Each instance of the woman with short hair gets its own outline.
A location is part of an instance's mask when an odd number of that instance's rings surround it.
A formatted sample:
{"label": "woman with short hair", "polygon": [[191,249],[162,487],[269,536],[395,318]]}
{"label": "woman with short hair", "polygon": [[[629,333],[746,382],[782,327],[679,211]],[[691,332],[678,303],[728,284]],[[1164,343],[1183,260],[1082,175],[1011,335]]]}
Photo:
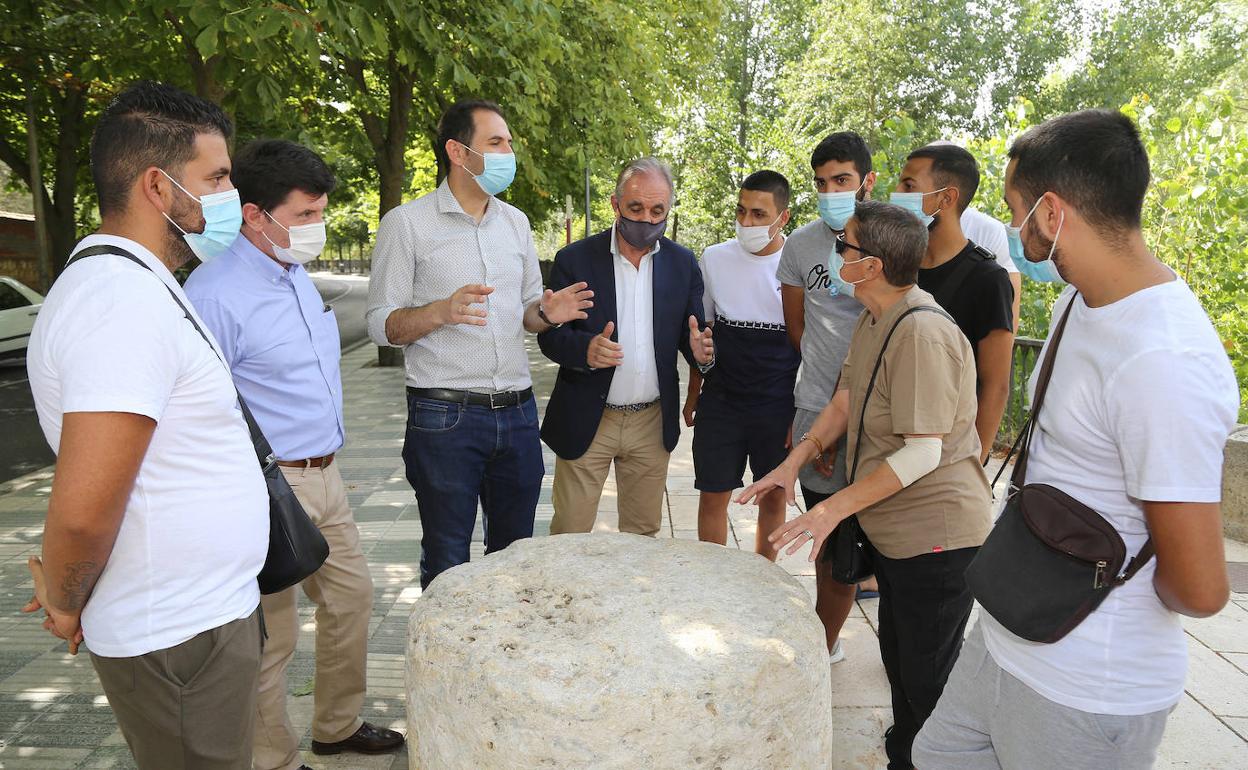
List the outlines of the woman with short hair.
{"label": "woman with short hair", "polygon": [[976,366],[971,344],[931,295],[915,286],[927,239],[927,229],[910,212],[888,203],[860,201],[832,255],[830,276],[840,291],[852,292],[865,308],[856,326],[835,395],[779,468],[744,491],[737,501],[750,502],[773,487],[783,488],[791,505],[798,471],[846,434],[850,485],[769,535],[773,544],[791,554],[810,542],[812,562],[839,523],[856,514],[865,537],[864,550],[879,582],[879,645],[892,692],[893,726],[884,734],[890,769],[912,767],[910,755],[913,738],[934,708],[959,651],[973,599],[962,575],[990,529],[990,486],[979,461],[980,444],[976,431]]}

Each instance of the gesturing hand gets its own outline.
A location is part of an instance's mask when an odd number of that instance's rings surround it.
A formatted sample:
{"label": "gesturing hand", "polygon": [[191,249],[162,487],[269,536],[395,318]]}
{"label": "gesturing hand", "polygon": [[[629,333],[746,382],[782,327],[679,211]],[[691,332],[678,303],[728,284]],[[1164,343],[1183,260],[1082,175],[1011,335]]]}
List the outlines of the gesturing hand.
{"label": "gesturing hand", "polygon": [[445,301],[441,320],[444,325],[459,324],[465,324],[479,326],[485,326],[487,313],[484,308],[474,308],[473,305],[485,303],[489,294],[493,292],[495,288],[480,284],[468,284],[457,290]]}
{"label": "gesturing hand", "polygon": [[712,340],[712,330],[710,326],[699,332],[697,318],[691,315],[688,320],[690,348],[696,361],[704,365],[710,363],[714,358],[714,346]]}
{"label": "gesturing hand", "polygon": [[737,504],[747,504],[760,502],[762,497],[778,489],[783,490],[788,505],[796,505],[795,490],[797,475],[796,471],[791,469],[787,461],[782,463],[761,479],[746,487],[736,499]]}
{"label": "gesturing hand", "polygon": [[784,553],[790,556],[794,554],[808,542],[812,542],[812,549],[808,560],[813,562],[822,549],[824,543],[827,538],[844,517],[834,514],[831,505],[834,499],[830,498],[812,508],[807,512],[779,527],[768,536],[768,541],[779,553],[788,545]]}
{"label": "gesturing hand", "polygon": [[67,640],[70,654],[76,655],[83,640],[83,635],[80,625],[80,616],[75,613],[67,613],[52,608],[48,605],[46,582],[41,560],[37,557],[30,557],[27,562],[33,578],[35,594],[29,602],[21,608],[23,612],[30,613],[43,609],[45,613],[44,628],[59,638]]}
{"label": "gesturing hand", "polygon": [[621,345],[610,339],[615,327],[614,322],[609,321],[601,334],[594,336],[589,343],[587,354],[588,366],[594,369],[608,368],[617,366],[623,361],[623,350]]}
{"label": "gesturing hand", "polygon": [[575,320],[587,319],[587,314],[583,311],[594,306],[592,300],[594,293],[585,281],[569,285],[557,292],[546,289],[541,300],[541,307],[547,319],[554,324],[560,324]]}

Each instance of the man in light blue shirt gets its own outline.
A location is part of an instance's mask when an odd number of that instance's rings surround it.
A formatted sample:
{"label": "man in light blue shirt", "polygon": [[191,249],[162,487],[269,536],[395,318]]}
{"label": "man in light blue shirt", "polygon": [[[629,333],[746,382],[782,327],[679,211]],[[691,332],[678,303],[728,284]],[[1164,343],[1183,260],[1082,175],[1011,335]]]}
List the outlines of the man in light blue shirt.
{"label": "man in light blue shirt", "polygon": [[[315,705],[311,747],[317,755],[353,751],[375,753],[399,749],[404,738],[396,732],[372,726],[360,718],[366,689],[367,636],[374,589],[334,454],[344,443],[339,331],[334,313],[323,301],[302,265],[318,256],[325,244],[324,210],[336,181],[327,166],[313,151],[285,140],[260,140],[245,147],[235,159],[231,177],[243,204],[244,227],[227,252],[196,269],[185,284],[186,293],[221,347],[237,387],[269,441],[296,496],[329,542],[330,554],[321,569],[302,583],[304,592],[317,606]],[[297,596],[293,588],[261,598],[269,636],[261,660],[253,757],[255,770],[296,770],[301,767],[296,734],[286,710],[286,667],[293,655],[298,634]]]}

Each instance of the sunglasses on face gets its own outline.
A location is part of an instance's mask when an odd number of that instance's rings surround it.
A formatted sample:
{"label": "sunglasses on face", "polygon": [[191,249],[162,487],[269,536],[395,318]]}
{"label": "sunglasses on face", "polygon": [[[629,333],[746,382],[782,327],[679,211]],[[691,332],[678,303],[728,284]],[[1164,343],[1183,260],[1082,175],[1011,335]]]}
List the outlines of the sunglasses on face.
{"label": "sunglasses on face", "polygon": [[845,238],[843,233],[836,234],[835,250],[837,254],[844,256],[846,249],[852,249],[864,255],[863,258],[870,256],[866,251],[859,246],[849,243]]}

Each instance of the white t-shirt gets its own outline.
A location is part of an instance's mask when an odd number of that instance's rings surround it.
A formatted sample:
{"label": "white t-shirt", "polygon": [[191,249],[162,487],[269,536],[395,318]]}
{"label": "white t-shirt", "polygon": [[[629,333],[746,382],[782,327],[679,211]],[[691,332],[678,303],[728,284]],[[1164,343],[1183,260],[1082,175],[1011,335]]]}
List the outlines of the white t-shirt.
{"label": "white t-shirt", "polygon": [[[1062,339],[1032,445],[1026,482],[1052,484],[1097,511],[1121,533],[1129,558],[1138,553],[1148,536],[1142,501],[1219,502],[1225,440],[1236,424],[1239,392],[1230,363],[1214,329],[1189,287],[1177,278],[1102,307],[1090,308],[1078,297]],[[1182,695],[1187,664],[1187,650],[1179,616],[1160,602],[1153,585],[1155,558],[1124,585],[1113,590],[1094,612],[1062,640],[1050,645],[1027,642],[982,613],[986,645],[999,665],[1049,700],[1086,712],[1127,715],[1151,713],[1174,705]],[[1052,309],[1052,324],[1057,323],[1076,292],[1069,286]],[[1030,384],[1033,395],[1038,366]]]}
{"label": "white t-shirt", "polygon": [[125,238],[93,235],[82,240],[75,251],[94,245],[118,245],[143,260],[150,271],[124,258],[104,255],[88,257],[68,267],[50,290],[34,327],[26,361],[40,423],[51,447],[57,452],[65,412],[124,412],[145,415],[158,423],[130,495],[113,551],[81,615],[85,641],[95,655],[129,658],[174,646],[202,632],[250,615],[260,602],[256,576],[264,563],[268,541],[268,495],[228,370],[170,297],[167,285],[191,308],[172,274],[149,250]]}
{"label": "white t-shirt", "polygon": [[960,221],[964,235],[973,242],[995,255],[997,262],[1009,272],[1017,274],[1018,270],[1010,257],[1007,233],[1004,223],[991,216],[969,207],[961,215]]}
{"label": "white t-shirt", "polygon": [[718,315],[730,320],[742,322],[783,325],[784,319],[780,288],[781,284],[776,275],[784,248],[770,255],[760,256],[747,252],[735,238],[706,248],[702,256],[701,267],[704,283],[704,308],[706,319],[710,322]]}

